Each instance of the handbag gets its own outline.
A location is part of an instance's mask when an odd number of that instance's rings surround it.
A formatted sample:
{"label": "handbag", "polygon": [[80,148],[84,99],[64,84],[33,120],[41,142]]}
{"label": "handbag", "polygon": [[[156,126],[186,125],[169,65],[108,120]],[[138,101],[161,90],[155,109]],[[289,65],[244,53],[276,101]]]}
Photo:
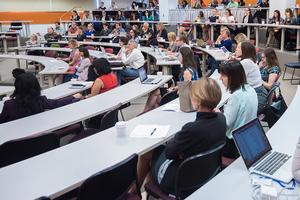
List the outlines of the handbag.
{"label": "handbag", "polygon": [[192,105],[190,97],[190,89],[192,85],[192,81],[181,81],[183,82],[178,82],[178,90],[179,96],[180,110],[184,112],[191,112],[195,111],[195,110]]}
{"label": "handbag", "polygon": [[287,109],[287,105],[282,95],[280,88],[278,86],[278,93],[273,101],[273,104],[271,105],[271,109],[278,118],[280,118]]}

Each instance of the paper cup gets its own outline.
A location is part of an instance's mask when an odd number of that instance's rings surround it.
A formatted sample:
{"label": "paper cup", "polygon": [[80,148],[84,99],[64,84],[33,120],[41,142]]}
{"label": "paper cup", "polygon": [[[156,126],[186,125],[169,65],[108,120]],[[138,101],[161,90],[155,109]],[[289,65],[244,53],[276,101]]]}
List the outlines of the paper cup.
{"label": "paper cup", "polygon": [[116,123],[115,126],[116,132],[118,137],[125,137],[127,135],[126,126],[126,122],[122,121],[120,121]]}

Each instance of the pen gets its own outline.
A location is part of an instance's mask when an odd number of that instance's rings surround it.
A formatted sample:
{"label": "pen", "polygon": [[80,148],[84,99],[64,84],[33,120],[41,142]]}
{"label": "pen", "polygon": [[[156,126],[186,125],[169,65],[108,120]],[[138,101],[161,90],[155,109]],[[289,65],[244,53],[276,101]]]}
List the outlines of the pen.
{"label": "pen", "polygon": [[154,128],[152,132],[151,131],[150,136],[152,136],[156,130],[156,128]]}

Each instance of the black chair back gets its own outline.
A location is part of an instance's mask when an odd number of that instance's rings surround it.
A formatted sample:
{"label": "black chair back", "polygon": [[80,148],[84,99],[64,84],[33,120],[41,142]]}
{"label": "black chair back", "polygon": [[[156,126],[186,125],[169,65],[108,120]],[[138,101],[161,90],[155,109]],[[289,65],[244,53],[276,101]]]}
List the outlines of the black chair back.
{"label": "black chair back", "polygon": [[119,120],[118,119],[118,113],[121,106],[121,104],[118,105],[113,109],[104,114],[104,115],[101,120],[101,124],[100,129],[102,131],[109,128],[113,127]]}
{"label": "black chair back", "polygon": [[173,100],[177,98],[178,98],[177,90],[175,91],[169,92],[163,95],[160,102],[160,106],[164,105],[164,104],[168,103]]}
{"label": "black chair back", "polygon": [[46,134],[44,134],[33,137],[23,138],[6,142],[1,145],[0,148],[0,167],[2,167],[21,161],[29,158],[43,153],[54,149],[59,147],[59,139],[57,135],[50,133]]}
{"label": "black chair back", "polygon": [[[137,166],[138,156],[139,155],[135,154],[121,162],[103,171],[97,173],[93,175],[84,181],[82,185],[80,186],[78,196],[78,200],[103,200],[118,200],[127,195],[128,190],[130,189],[133,184],[137,184],[136,180],[137,178]],[[138,192],[140,196],[140,192],[138,191]]]}
{"label": "black chair back", "polygon": [[222,156],[221,152],[223,147],[225,144],[224,142],[216,147],[207,151],[201,153],[190,157],[184,160],[180,165],[177,171],[175,179],[175,193],[176,199],[183,199],[199,188],[220,172],[222,164],[221,158]]}

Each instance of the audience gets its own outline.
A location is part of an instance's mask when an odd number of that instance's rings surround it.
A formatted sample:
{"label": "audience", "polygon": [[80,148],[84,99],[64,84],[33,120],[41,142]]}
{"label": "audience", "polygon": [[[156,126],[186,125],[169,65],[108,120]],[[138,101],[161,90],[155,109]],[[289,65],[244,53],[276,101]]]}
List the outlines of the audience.
{"label": "audience", "polygon": [[238,8],[239,6],[239,2],[238,4],[237,0],[229,0],[231,1],[227,4],[227,8]]}
{"label": "audience", "polygon": [[[287,50],[294,50],[295,45],[296,47],[295,38],[292,38],[292,36],[296,36],[297,32],[295,29],[285,29],[285,41],[286,45],[285,46]],[[297,20],[294,16],[293,12],[290,8],[286,8],[288,9],[285,9],[285,17],[284,24],[287,25],[297,25]]]}
{"label": "audience", "polygon": [[0,123],[4,123],[32,115],[43,112],[43,111],[56,108],[70,103],[74,100],[73,96],[68,97],[61,100],[55,100],[49,99],[45,96],[41,96],[41,88],[38,81],[36,77],[30,73],[26,72],[18,76],[17,77],[14,84],[15,88],[10,100],[5,101],[4,104],[3,109],[0,115]]}
{"label": "audience", "polygon": [[138,45],[139,43],[139,37],[137,31],[136,31],[132,29],[129,31],[129,38],[134,40]]}
{"label": "audience", "polygon": [[281,74],[281,70],[280,68],[278,59],[275,52],[273,48],[267,48],[263,51],[261,60],[259,63],[260,71],[263,82],[263,86],[268,90],[270,90],[275,82],[276,82]]}
{"label": "audience", "polygon": [[256,118],[257,116],[257,110],[258,104],[257,95],[255,91],[251,86],[247,84],[246,75],[243,67],[239,61],[235,61],[233,62],[229,62],[224,65],[220,66],[220,79],[228,90],[232,94],[225,105],[223,107],[224,113],[226,120],[227,129],[226,134],[226,144],[223,150],[223,156],[233,159],[237,158],[239,156],[238,151],[236,147],[232,138],[232,131],[237,128]]}
{"label": "audience", "polygon": [[79,41],[84,41],[86,38],[86,36],[83,31],[83,27],[81,26],[79,26],[77,30],[76,40]]}
{"label": "audience", "polygon": [[76,23],[77,22],[72,22],[72,23],[68,30],[68,36],[77,36],[78,32],[78,27]]}
{"label": "audience", "polygon": [[103,23],[103,28],[100,32],[100,36],[108,36],[111,32],[111,30],[109,28],[109,24],[107,23]]}
{"label": "audience", "polygon": [[84,34],[86,37],[90,37],[92,40],[95,34],[95,29],[94,31],[93,25],[94,24],[90,23],[87,25],[87,29],[84,33]]}
{"label": "audience", "polygon": [[59,39],[60,39],[61,36],[54,31],[53,26],[52,28],[51,26],[47,28],[47,32],[44,36],[44,37],[47,42],[56,41]]}
{"label": "audience", "polygon": [[[256,11],[253,17],[254,19],[257,18],[257,22],[259,23],[262,23],[263,19],[266,23],[267,15],[267,10],[265,9],[260,9]],[[268,4],[267,0],[262,0],[262,1],[258,3],[258,8],[269,8],[269,2]]]}
{"label": "audience", "polygon": [[133,40],[131,40],[128,42],[128,46],[122,56],[122,61],[125,66],[126,66],[125,69],[122,70],[117,72],[118,82],[121,85],[123,83],[123,79],[126,77],[138,77],[138,68],[143,67],[145,60],[144,62],[144,57],[142,53],[139,49],[137,49],[138,44]]}
{"label": "audience", "polygon": [[176,33],[174,32],[169,32],[168,35],[169,47],[167,48],[167,52],[169,53],[173,53],[178,51],[178,48],[176,44]]}

